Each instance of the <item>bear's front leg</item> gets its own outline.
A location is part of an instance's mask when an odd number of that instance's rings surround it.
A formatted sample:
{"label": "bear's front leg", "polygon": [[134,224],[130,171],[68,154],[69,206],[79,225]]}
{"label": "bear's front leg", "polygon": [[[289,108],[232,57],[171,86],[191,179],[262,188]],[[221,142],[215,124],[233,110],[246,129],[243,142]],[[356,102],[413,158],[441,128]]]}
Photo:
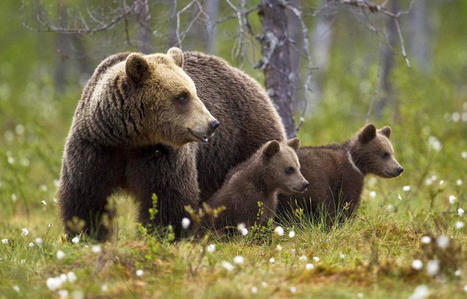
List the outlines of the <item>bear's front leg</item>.
{"label": "bear's front leg", "polygon": [[[190,206],[197,211],[199,194],[195,156],[196,145],[188,144],[177,149],[164,146],[158,146],[150,147],[133,151],[130,155],[127,170],[127,180],[129,189],[135,196],[139,204],[139,221],[147,227],[152,228],[171,225],[177,237],[181,237],[183,230],[181,223],[183,218],[186,217],[190,218],[184,206]],[[152,219],[149,211],[153,206],[153,194],[157,195],[157,212]]]}
{"label": "bear's front leg", "polygon": [[67,235],[70,239],[74,236],[82,232],[99,241],[103,241],[107,239],[111,230],[111,221],[114,214],[114,209],[108,206],[107,199],[114,190],[121,184],[124,177],[124,163],[123,159],[116,157],[116,149],[103,148],[85,141],[80,141],[70,138],[66,144],[58,194],[58,200],[65,229]]}

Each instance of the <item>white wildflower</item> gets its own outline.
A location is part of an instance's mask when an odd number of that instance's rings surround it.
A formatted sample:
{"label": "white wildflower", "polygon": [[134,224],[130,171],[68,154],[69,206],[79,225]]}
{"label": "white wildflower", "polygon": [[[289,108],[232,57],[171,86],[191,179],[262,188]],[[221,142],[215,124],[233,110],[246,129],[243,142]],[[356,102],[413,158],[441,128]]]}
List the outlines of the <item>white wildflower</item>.
{"label": "white wildflower", "polygon": [[289,250],[291,251],[290,252],[294,254],[296,254],[296,250],[297,249],[293,248]]}
{"label": "white wildflower", "polygon": [[411,186],[410,185],[406,185],[404,186],[403,186],[402,190],[406,192],[411,190]]}
{"label": "white wildflower", "polygon": [[209,244],[206,249],[208,249],[206,250],[210,253],[213,253],[214,252],[216,248],[215,244]]}
{"label": "white wildflower", "polygon": [[28,158],[22,158],[20,162],[22,166],[27,167],[30,165],[30,162]]}
{"label": "white wildflower", "polygon": [[465,285],[464,286],[464,292],[467,292],[467,284]]}
{"label": "white wildflower", "polygon": [[41,203],[42,205],[47,206],[47,202],[44,200],[42,200]]}
{"label": "white wildflower", "polygon": [[434,276],[438,274],[439,270],[439,261],[437,260],[431,260],[427,262],[426,269],[428,275],[430,276]]}
{"label": "white wildflower", "polygon": [[30,247],[34,247],[34,243],[32,242],[31,242],[27,245]]}
{"label": "white wildflower", "polygon": [[67,273],[67,278],[70,283],[74,283],[77,279],[77,277],[74,272],[71,271]]}
{"label": "white wildflower", "polygon": [[245,236],[248,234],[248,229],[247,228],[243,228],[242,230],[241,228],[241,233],[244,237]]}
{"label": "white wildflower", "polygon": [[306,261],[307,259],[308,258],[304,255],[303,255],[299,257],[299,260],[302,261]]}
{"label": "white wildflower", "polygon": [[275,258],[271,257],[269,260],[269,262],[273,264],[274,262],[275,264]]}
{"label": "white wildflower", "polygon": [[282,251],[282,247],[279,243],[276,247],[276,248],[278,251]]}
{"label": "white wildflower", "polygon": [[427,178],[425,181],[425,184],[428,186],[432,185],[433,181],[431,178]]}
{"label": "white wildflower", "polygon": [[20,264],[24,264],[26,260],[25,259],[21,259],[20,262]]}
{"label": "white wildflower", "polygon": [[21,229],[21,233],[23,236],[27,236],[29,233],[28,229],[27,228],[23,228]]}
{"label": "white wildflower", "polygon": [[189,219],[185,217],[182,220],[181,225],[182,223],[182,228],[186,230],[190,226],[191,222],[190,219]]}
{"label": "white wildflower", "polygon": [[264,282],[261,282],[262,287],[267,287],[268,286],[267,282],[263,281]]}
{"label": "white wildflower", "polygon": [[16,162],[15,161],[14,157],[9,156],[7,159],[8,163],[12,165]]}
{"label": "white wildflower", "polygon": [[68,296],[68,291],[66,290],[59,290],[58,292],[59,298],[67,298]]}
{"label": "white wildflower", "polygon": [[292,286],[291,288],[290,286],[290,292],[292,293],[296,293],[296,287]]}
{"label": "white wildflower", "polygon": [[101,286],[101,290],[104,292],[107,292],[108,290],[108,286],[105,284]]}
{"label": "white wildflower", "polygon": [[3,239],[1,240],[2,244],[8,244],[8,239],[4,238],[6,239]]}
{"label": "white wildflower", "polygon": [[51,277],[47,279],[46,284],[49,290],[53,291],[59,288],[63,283],[63,281],[58,277]]}
{"label": "white wildflower", "polygon": [[145,272],[141,269],[139,269],[136,271],[136,275],[139,277],[141,277],[144,273]]}
{"label": "white wildflower", "polygon": [[420,285],[416,287],[414,291],[409,298],[410,299],[423,299],[427,298],[429,294],[429,290],[427,286],[425,285]]}
{"label": "white wildflower", "polygon": [[345,258],[345,254],[341,253],[340,252],[339,256],[342,260],[343,259]]}
{"label": "white wildflower", "polygon": [[316,256],[315,257],[314,255],[313,260],[316,262],[320,261],[320,258]]}
{"label": "white wildflower", "polygon": [[35,243],[40,247],[42,246],[43,242],[42,238],[38,237],[35,239]]}
{"label": "white wildflower", "polygon": [[24,132],[25,130],[23,125],[22,124],[18,124],[17,126],[16,124],[15,131],[17,135],[21,135],[25,133]]}
{"label": "white wildflower", "polygon": [[439,236],[436,241],[439,248],[444,249],[446,249],[449,245],[450,241],[448,237],[443,235],[441,236]]}
{"label": "white wildflower", "polygon": [[363,293],[357,293],[357,297],[359,298],[363,298],[364,297]]}
{"label": "white wildflower", "polygon": [[440,180],[439,183],[440,186],[444,185],[445,181],[444,180]]}
{"label": "white wildflower", "polygon": [[398,193],[398,196],[397,196],[400,201],[402,200],[402,196]]}
{"label": "white wildflower", "polygon": [[377,183],[377,179],[376,178],[372,176],[372,177],[369,178],[368,181],[369,186],[373,186]]}
{"label": "white wildflower", "polygon": [[376,196],[376,192],[375,191],[371,191],[370,190],[369,195],[371,198],[375,198]]}
{"label": "white wildflower", "polygon": [[424,244],[429,244],[431,241],[431,237],[427,236],[423,236],[421,239],[421,242]]}
{"label": "white wildflower", "polygon": [[457,221],[455,225],[457,229],[462,229],[464,227],[464,223],[461,221]]}
{"label": "white wildflower", "polygon": [[40,186],[40,191],[45,192],[48,190],[47,186],[43,184]]}
{"label": "white wildflower", "polygon": [[459,122],[459,121],[461,117],[459,112],[453,112],[451,116],[452,121],[455,122]]}
{"label": "white wildflower", "polygon": [[240,256],[235,256],[233,259],[233,261],[234,263],[239,265],[244,263],[244,257]]}
{"label": "white wildflower", "polygon": [[56,257],[60,260],[64,258],[65,257],[65,253],[63,251],[59,250],[58,250],[56,254]]}
{"label": "white wildflower", "polygon": [[283,236],[284,234],[284,230],[281,226],[277,226],[274,230],[274,234],[275,233],[279,236]]}
{"label": "white wildflower", "polygon": [[292,238],[295,237],[296,233],[294,231],[290,231],[288,235],[290,237],[288,238]]}
{"label": "white wildflower", "polygon": [[100,253],[101,251],[101,246],[99,245],[94,245],[91,247],[91,251],[94,253]]}
{"label": "white wildflower", "polygon": [[394,206],[392,204],[388,204],[386,207],[387,210],[390,211],[394,211]]}
{"label": "white wildflower", "polygon": [[306,270],[309,270],[307,271],[314,269],[314,264],[310,263],[307,263],[305,266]]}
{"label": "white wildflower", "polygon": [[226,261],[222,261],[221,266],[228,271],[232,271],[234,268],[234,266],[230,263]]}
{"label": "white wildflower", "polygon": [[415,259],[412,263],[412,267],[413,269],[418,271],[418,270],[422,269],[423,265],[423,262],[421,260],[417,259]]}
{"label": "white wildflower", "polygon": [[455,275],[456,277],[460,277],[461,275],[461,271],[462,270],[458,269],[455,271]]}
{"label": "white wildflower", "polygon": [[254,285],[251,289],[251,291],[254,295],[255,294],[258,292],[258,288],[255,286]]}
{"label": "white wildflower", "polygon": [[442,146],[439,140],[434,136],[430,136],[428,139],[428,142],[431,148],[439,152],[442,148]]}
{"label": "white wildflower", "polygon": [[14,202],[16,202],[17,198],[17,195],[13,193],[12,195],[11,193],[11,200]]}
{"label": "white wildflower", "polygon": [[461,156],[463,159],[467,159],[467,152],[465,151],[464,150],[461,154]]}
{"label": "white wildflower", "polygon": [[449,202],[450,204],[454,204],[456,201],[456,197],[454,195],[450,195],[449,198]]}
{"label": "white wildflower", "polygon": [[458,208],[457,212],[459,216],[463,216],[464,212],[465,211],[461,208]]}
{"label": "white wildflower", "polygon": [[13,291],[14,290],[19,293],[20,291],[20,289],[18,285],[14,285],[13,287]]}
{"label": "white wildflower", "polygon": [[456,184],[459,186],[460,186],[464,183],[463,182],[461,179],[457,179],[459,180],[456,180]]}
{"label": "white wildflower", "polygon": [[79,243],[80,239],[79,236],[76,236],[72,238],[71,242],[75,244]]}

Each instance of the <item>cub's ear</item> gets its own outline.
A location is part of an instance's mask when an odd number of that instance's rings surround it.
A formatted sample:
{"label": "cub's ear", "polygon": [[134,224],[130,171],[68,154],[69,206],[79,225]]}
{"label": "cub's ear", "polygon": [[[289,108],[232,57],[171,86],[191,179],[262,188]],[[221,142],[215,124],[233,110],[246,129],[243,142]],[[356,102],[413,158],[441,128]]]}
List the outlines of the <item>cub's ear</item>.
{"label": "cub's ear", "polygon": [[298,150],[300,146],[300,140],[297,138],[292,138],[287,141],[287,144],[291,147],[296,151],[298,151]]}
{"label": "cub's ear", "polygon": [[140,83],[141,82],[148,77],[149,73],[149,66],[146,60],[142,55],[137,53],[133,53],[128,56],[126,60],[125,69],[126,74],[130,77],[130,79],[136,83]]}
{"label": "cub's ear", "polygon": [[378,130],[378,134],[379,133],[387,137],[388,138],[390,138],[391,132],[391,128],[388,126],[383,127],[382,129]]}
{"label": "cub's ear", "polygon": [[176,47],[173,47],[168,50],[167,55],[171,57],[174,60],[175,64],[182,68],[183,68],[184,60],[184,55],[181,49],[180,49]]}
{"label": "cub's ear", "polygon": [[367,143],[376,137],[376,129],[374,125],[372,124],[367,124],[358,134],[358,140],[362,143],[364,144]]}
{"label": "cub's ear", "polygon": [[278,141],[274,140],[270,141],[269,141],[265,148],[263,152],[263,156],[267,157],[265,158],[269,158],[271,157],[280,151],[280,145]]}

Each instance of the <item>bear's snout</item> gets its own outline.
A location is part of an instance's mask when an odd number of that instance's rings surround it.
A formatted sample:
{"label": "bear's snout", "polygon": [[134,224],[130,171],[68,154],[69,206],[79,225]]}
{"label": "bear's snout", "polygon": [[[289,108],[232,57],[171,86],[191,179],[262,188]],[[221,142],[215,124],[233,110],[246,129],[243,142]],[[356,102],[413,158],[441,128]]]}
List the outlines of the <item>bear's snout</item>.
{"label": "bear's snout", "polygon": [[209,123],[208,133],[208,137],[210,134],[211,136],[213,132],[219,127],[220,123],[217,119],[214,120]]}

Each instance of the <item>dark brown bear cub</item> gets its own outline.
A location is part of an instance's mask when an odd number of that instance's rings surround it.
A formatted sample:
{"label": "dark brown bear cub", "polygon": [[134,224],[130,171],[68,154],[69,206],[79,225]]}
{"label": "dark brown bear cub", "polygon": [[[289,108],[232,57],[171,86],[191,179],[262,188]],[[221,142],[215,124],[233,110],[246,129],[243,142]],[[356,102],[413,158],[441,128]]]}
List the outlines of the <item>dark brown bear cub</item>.
{"label": "dark brown bear cub", "polygon": [[304,176],[310,183],[309,190],[302,195],[292,196],[279,195],[279,204],[277,210],[277,216],[279,220],[295,217],[297,209],[302,209],[305,216],[323,216],[328,222],[332,223],[336,220],[342,220],[351,215],[358,206],[360,201],[360,197],[364,182],[364,176],[368,174],[374,174],[381,177],[390,178],[399,176],[402,172],[403,168],[394,157],[394,151],[390,140],[391,128],[387,126],[378,131],[373,124],[368,124],[358,132],[354,138],[339,145],[335,144],[315,147],[302,147],[297,153],[302,166],[301,170]]}
{"label": "dark brown bear cub", "polygon": [[[299,140],[295,138],[285,142],[280,142],[273,140],[266,143],[254,154],[247,160],[231,170],[228,174],[226,180],[220,189],[206,202],[211,208],[226,207],[217,217],[207,216],[206,225],[217,230],[243,223],[249,227],[257,221],[261,224],[265,224],[269,218],[274,218],[277,206],[277,197],[279,192],[286,194],[295,194],[303,192],[309,184],[302,175],[300,171],[300,164],[296,152],[299,147]],[[258,202],[262,203],[262,213],[259,220],[257,217],[259,210]]]}

